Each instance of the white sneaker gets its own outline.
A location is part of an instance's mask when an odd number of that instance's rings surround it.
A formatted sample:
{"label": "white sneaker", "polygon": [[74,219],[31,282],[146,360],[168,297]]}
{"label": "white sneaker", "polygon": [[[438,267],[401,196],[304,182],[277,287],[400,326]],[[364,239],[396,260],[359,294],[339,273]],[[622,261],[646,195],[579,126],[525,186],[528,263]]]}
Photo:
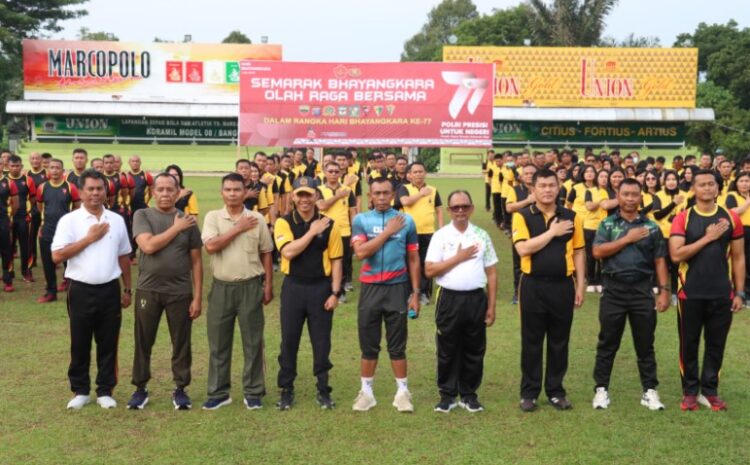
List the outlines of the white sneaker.
{"label": "white sneaker", "polygon": [[600,285],[596,285],[598,286],[595,286],[596,292],[600,294],[602,293],[603,289],[604,288]]}
{"label": "white sneaker", "polygon": [[710,402],[708,400],[703,394],[699,394],[697,397],[697,402],[701,405],[706,406],[704,407],[710,408],[712,407]]}
{"label": "white sneaker", "polygon": [[596,287],[592,285],[588,285],[586,288],[586,292],[589,293],[595,293],[596,291]]}
{"label": "white sneaker", "polygon": [[407,390],[401,390],[396,393],[392,405],[400,412],[414,412],[414,407],[412,401],[410,392]]}
{"label": "white sneaker", "polygon": [[367,411],[376,406],[377,404],[376,400],[373,395],[368,394],[363,391],[360,391],[352,407],[353,411]]}
{"label": "white sneaker", "polygon": [[[649,389],[643,393],[641,400],[641,405],[646,407],[650,410],[654,411],[659,410],[664,410],[665,408],[664,404],[660,401],[660,397],[658,393],[655,389]],[[698,401],[700,402],[700,396]]]}
{"label": "white sneaker", "polygon": [[110,396],[99,396],[101,397],[97,397],[97,401],[96,401],[99,406],[104,409],[109,409],[116,408],[117,404],[117,402]]}
{"label": "white sneaker", "polygon": [[607,409],[610,403],[610,400],[607,389],[603,387],[596,388],[594,399],[593,397],[592,405],[594,409]]}
{"label": "white sneaker", "polygon": [[91,402],[91,399],[89,395],[76,395],[69,401],[67,405],[67,409],[71,409],[78,410],[82,408]]}

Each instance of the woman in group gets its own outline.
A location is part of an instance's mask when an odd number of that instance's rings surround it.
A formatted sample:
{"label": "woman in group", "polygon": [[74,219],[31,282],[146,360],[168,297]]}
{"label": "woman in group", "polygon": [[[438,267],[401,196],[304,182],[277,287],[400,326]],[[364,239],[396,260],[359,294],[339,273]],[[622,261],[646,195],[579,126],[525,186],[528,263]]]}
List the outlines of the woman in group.
{"label": "woman in group", "polygon": [[596,187],[585,191],[585,204],[586,212],[583,223],[586,257],[587,292],[601,292],[601,269],[600,264],[593,256],[593,245],[596,232],[602,220],[608,215],[604,203],[611,199],[608,192],[609,182],[609,173],[604,170],[600,170],[596,175]]}
{"label": "woman in group", "polygon": [[[679,177],[676,171],[672,170],[666,170],[664,177],[664,183],[661,190],[656,193],[653,200],[653,213],[654,219],[660,227],[665,240],[670,238],[671,224],[676,215],[686,207],[687,199],[687,193],[679,189]],[[670,275],[670,282],[672,294],[672,304],[676,305],[677,277],[677,265],[671,261],[669,254],[667,254],[666,258]]]}
{"label": "woman in group", "polygon": [[601,206],[606,210],[606,217],[618,211],[619,203],[617,199],[617,193],[623,180],[625,179],[625,174],[623,170],[619,168],[616,168],[608,173],[607,187],[608,199],[603,201]]}
{"label": "woman in group", "polygon": [[588,210],[586,209],[585,202],[586,193],[588,190],[596,188],[596,179],[597,175],[595,167],[592,165],[584,165],[580,170],[578,178],[576,178],[576,183],[572,185],[569,191],[567,201],[569,207],[575,212],[585,218]]}
{"label": "woman in group", "polygon": [[249,210],[256,211],[263,215],[267,213],[269,205],[267,200],[266,187],[260,180],[260,171],[259,167],[256,163],[251,161],[249,164],[249,182],[247,186],[248,191],[255,191],[257,195],[245,199],[245,207]]}
{"label": "woman in group", "polygon": [[197,217],[199,214],[198,201],[195,193],[184,186],[184,179],[182,170],[177,164],[167,166],[165,172],[173,176],[178,180],[180,189],[179,195],[175,205],[176,208],[186,214]]}
{"label": "woman in group", "polygon": [[748,289],[748,283],[750,283],[750,172],[743,171],[737,174],[736,178],[731,184],[727,193],[719,199],[719,203],[726,208],[734,211],[740,218],[742,222],[744,230],[745,255],[746,277],[746,281],[745,288]]}
{"label": "woman in group", "polygon": [[661,189],[659,178],[655,171],[651,170],[645,172],[643,184],[643,193],[640,213],[648,216],[648,218],[655,221],[653,213],[654,207],[654,201],[657,194]]}

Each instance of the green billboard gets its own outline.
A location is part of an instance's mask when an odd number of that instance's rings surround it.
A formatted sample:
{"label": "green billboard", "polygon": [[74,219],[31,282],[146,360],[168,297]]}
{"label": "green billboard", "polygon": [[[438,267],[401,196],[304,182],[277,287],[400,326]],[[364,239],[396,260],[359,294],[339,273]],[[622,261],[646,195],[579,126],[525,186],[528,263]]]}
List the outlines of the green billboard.
{"label": "green billboard", "polygon": [[543,122],[505,121],[495,120],[493,127],[493,143],[512,142],[562,143],[567,142],[631,143],[661,143],[682,144],[685,139],[685,123],[665,123],[661,122],[649,123],[571,122]]}

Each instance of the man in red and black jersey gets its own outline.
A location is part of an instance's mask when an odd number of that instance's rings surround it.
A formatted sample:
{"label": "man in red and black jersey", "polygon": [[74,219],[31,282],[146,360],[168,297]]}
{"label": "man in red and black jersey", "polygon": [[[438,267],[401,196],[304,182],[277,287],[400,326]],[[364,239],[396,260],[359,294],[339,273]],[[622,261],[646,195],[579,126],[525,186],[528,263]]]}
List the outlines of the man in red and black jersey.
{"label": "man in red and black jersey", "polygon": [[86,168],[87,161],[88,157],[86,149],[80,148],[76,148],[73,152],[72,157],[73,169],[67,173],[66,180],[75,185],[80,190],[81,186],[79,180],[82,173]]}
{"label": "man in red and black jersey", "polygon": [[52,259],[51,246],[57,225],[61,217],[79,206],[80,200],[77,187],[64,179],[63,161],[53,158],[49,164],[49,180],[43,183],[37,190],[37,200],[42,219],[39,237],[39,244],[46,284],[45,294],[36,301],[40,303],[48,303],[56,300],[58,290],[62,291],[67,290],[64,283],[58,289],[55,265]]}
{"label": "man in red and black jersey", "polygon": [[127,224],[125,205],[127,204],[129,183],[127,178],[123,174],[116,170],[116,162],[115,155],[107,154],[102,157],[103,163],[103,173],[107,179],[111,182],[113,190],[114,191],[109,199],[108,206],[109,210],[121,215]]}
{"label": "man in red and black jersey", "polygon": [[20,249],[21,270],[23,279],[28,282],[34,282],[30,268],[30,251],[32,244],[36,239],[30,235],[30,210],[36,203],[36,186],[33,180],[30,176],[23,174],[23,166],[22,159],[16,155],[12,155],[9,160],[9,172],[8,177],[15,185],[18,195],[18,207],[12,217],[12,243],[14,248],[17,241]]}
{"label": "man in red and black jersey", "polygon": [[13,217],[18,206],[18,193],[14,182],[9,179],[8,175],[0,174],[0,254],[2,265],[2,277],[4,284],[4,292],[13,292],[12,277],[11,273],[13,256],[11,237],[11,218]]}
{"label": "man in red and black jersey", "polygon": [[[695,195],[695,205],[679,213],[673,221],[669,243],[670,254],[674,263],[679,263],[678,308],[678,326],[680,341],[680,367],[683,391],[682,410],[698,410],[698,403],[711,407],[713,411],[726,410],[726,404],[718,395],[719,372],[721,368],[725,346],[733,315],[744,307],[744,295],[745,269],[743,225],[736,213],[719,206],[714,202],[719,190],[714,173],[708,170],[697,170],[694,175],[691,187]],[[705,349],[702,371],[699,377],[698,351],[702,332],[704,333]]]}
{"label": "man in red and black jersey", "polygon": [[151,191],[154,181],[153,176],[148,172],[141,170],[141,159],[139,155],[132,155],[128,161],[130,167],[130,171],[127,175],[130,186],[130,207],[129,218],[126,223],[128,234],[131,240],[132,253],[130,257],[134,259],[136,255],[137,245],[133,237],[132,230],[133,219],[137,211],[143,209],[147,208],[152,195]]}
{"label": "man in red and black jersey", "polygon": [[[30,168],[25,174],[32,179],[37,188],[47,181],[47,172],[43,167],[41,154],[37,152],[32,152],[29,156],[29,162]],[[30,255],[31,267],[33,268],[37,261],[37,240],[41,223],[41,214],[36,205],[32,205],[30,212],[30,216],[31,220],[29,233],[32,240]]]}

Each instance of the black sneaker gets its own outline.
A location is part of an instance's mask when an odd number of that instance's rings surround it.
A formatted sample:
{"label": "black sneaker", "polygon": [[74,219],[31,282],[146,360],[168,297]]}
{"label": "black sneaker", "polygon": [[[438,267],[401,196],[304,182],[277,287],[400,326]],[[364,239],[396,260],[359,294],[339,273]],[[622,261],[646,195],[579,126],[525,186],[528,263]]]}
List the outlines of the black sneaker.
{"label": "black sneaker", "polygon": [[475,413],[484,411],[483,405],[478,401],[477,397],[469,397],[467,398],[462,398],[458,405],[460,407],[464,409],[470,413]]}
{"label": "black sneaker", "polygon": [[435,406],[433,410],[439,413],[448,413],[452,410],[458,406],[458,405],[453,397],[445,396],[441,396],[440,400]]}
{"label": "black sneaker", "polygon": [[202,408],[204,410],[215,410],[232,403],[232,398],[228,395],[220,398],[210,398],[203,403]]}
{"label": "black sneaker", "polygon": [[174,406],[175,410],[189,410],[192,406],[191,399],[186,393],[183,388],[178,388],[173,391],[172,398],[172,402]]}
{"label": "black sneaker", "polygon": [[280,400],[276,404],[277,410],[290,410],[294,402],[294,390],[283,389],[281,392],[281,396]]}
{"label": "black sneaker", "polygon": [[536,399],[528,398],[522,398],[520,404],[520,409],[524,412],[532,412],[536,410],[538,406],[537,405],[537,401]]}
{"label": "black sneaker", "polygon": [[145,389],[137,389],[132,395],[129,401],[128,400],[127,408],[131,410],[140,410],[144,408],[148,402],[149,398],[148,395],[148,391]]}
{"label": "black sneaker", "polygon": [[568,410],[573,408],[572,404],[568,401],[566,397],[553,397],[549,399],[549,403],[558,410]]}
{"label": "black sneaker", "polygon": [[318,392],[316,399],[317,402],[323,410],[331,410],[335,407],[335,403],[332,399],[330,393],[326,392]]}
{"label": "black sneaker", "polygon": [[262,409],[263,406],[260,398],[256,398],[246,397],[244,399],[244,403],[247,409],[250,410],[255,410]]}

